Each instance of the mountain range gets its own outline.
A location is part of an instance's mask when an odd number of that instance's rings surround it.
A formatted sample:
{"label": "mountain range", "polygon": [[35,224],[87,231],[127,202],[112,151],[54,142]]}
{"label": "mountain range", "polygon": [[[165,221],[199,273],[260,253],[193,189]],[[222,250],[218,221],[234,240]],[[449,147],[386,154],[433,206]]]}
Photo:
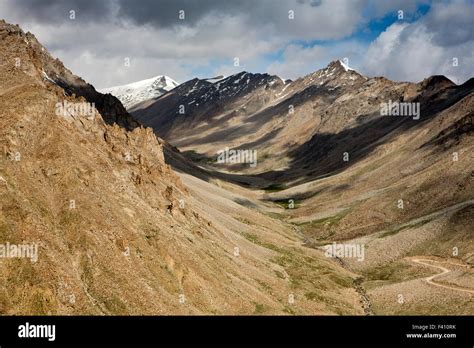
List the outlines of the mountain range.
{"label": "mountain range", "polygon": [[[392,81],[382,77],[366,77],[336,59],[324,68],[293,81],[266,74],[242,72],[224,78],[191,80],[178,84],[166,75],[98,91],[53,58],[31,33],[25,33],[19,27],[0,20],[0,145],[3,150],[0,163],[0,244],[37,244],[39,249],[37,263],[24,258],[1,259],[0,314],[320,314],[324,315],[403,314],[467,314],[473,312],[474,215],[473,154],[474,78],[458,86],[444,76],[431,76],[418,83]],[[219,162],[219,153],[235,150],[256,154],[255,167],[244,160]],[[358,246],[358,257],[327,257],[330,245]]]}

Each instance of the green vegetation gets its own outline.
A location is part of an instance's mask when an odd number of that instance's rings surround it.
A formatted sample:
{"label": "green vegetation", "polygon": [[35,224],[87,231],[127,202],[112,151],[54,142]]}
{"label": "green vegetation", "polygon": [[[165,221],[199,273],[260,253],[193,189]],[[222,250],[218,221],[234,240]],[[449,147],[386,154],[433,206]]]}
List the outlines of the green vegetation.
{"label": "green vegetation", "polygon": [[283,273],[277,270],[274,270],[275,273],[277,277],[281,279],[285,279],[285,277]]}
{"label": "green vegetation", "polygon": [[284,220],[285,216],[285,215],[279,213],[273,212],[265,212],[264,214],[274,219],[280,220]]}
{"label": "green vegetation", "polygon": [[319,302],[323,302],[324,301],[324,297],[319,294],[315,292],[307,292],[309,293],[305,293],[306,300],[307,299],[313,301]]}
{"label": "green vegetation", "polygon": [[385,265],[367,270],[364,273],[365,280],[364,285],[367,289],[375,288],[382,285],[397,283],[419,278],[428,276],[434,273],[433,271],[428,269],[424,269],[415,265],[410,264],[403,260],[399,260]]}
{"label": "green vegetation", "polygon": [[[278,200],[270,201],[278,205],[285,209],[294,209],[298,208],[300,206],[301,202],[300,200],[292,199],[281,199],[283,200]],[[290,202],[288,201],[292,200],[294,205],[294,207],[292,208],[289,207]]]}
{"label": "green vegetation", "polygon": [[282,311],[289,314],[294,315],[296,314],[294,310],[290,307],[289,306],[285,306]]}
{"label": "green vegetation", "polygon": [[264,188],[265,191],[268,192],[276,192],[281,191],[285,189],[285,187],[280,184],[278,184],[274,183]]}
{"label": "green vegetation", "polygon": [[265,290],[267,291],[271,291],[271,287],[266,283],[262,281],[257,279],[258,280],[256,280],[259,285]]}
{"label": "green vegetation", "polygon": [[[295,289],[314,289],[322,292],[339,287],[343,287],[347,288],[352,287],[352,279],[347,276],[337,273],[316,258],[308,256],[302,255],[297,248],[282,248],[261,240],[258,236],[248,233],[242,233],[244,237],[253,243],[274,251],[278,254],[271,260],[284,268],[289,278],[290,286]],[[332,299],[326,298],[323,294],[315,295],[308,293],[312,300],[323,302],[329,306],[336,312],[340,311],[340,304],[336,304]],[[282,279],[286,278],[282,272],[274,270],[275,274]],[[267,289],[268,285],[264,283],[258,282],[262,287]]]}
{"label": "green vegetation", "polygon": [[190,160],[194,162],[206,164],[209,164],[216,163],[216,158],[212,157],[208,157],[193,150],[190,150],[183,152],[183,155]]}
{"label": "green vegetation", "polygon": [[11,242],[11,238],[13,235],[13,229],[8,225],[4,223],[5,224],[0,224],[0,243],[4,242],[9,241]]}
{"label": "green vegetation", "polygon": [[[296,288],[310,288],[322,290],[326,290],[330,287],[336,285],[331,276],[338,277],[332,270],[314,258],[304,256],[293,250],[284,249],[280,249],[278,254],[272,261],[284,268],[289,277],[291,287]],[[342,280],[338,279],[337,284],[341,284],[344,283]],[[350,286],[350,280],[345,283]]]}
{"label": "green vegetation", "polygon": [[[335,215],[326,217],[321,219],[300,223],[294,223],[298,226],[306,233],[311,234],[311,237],[317,240],[321,240],[326,241],[337,232],[335,228],[342,218],[343,218],[350,212],[350,208],[346,208],[346,209],[342,211]],[[323,232],[316,235],[314,235],[318,232]]]}
{"label": "green vegetation", "polygon": [[95,294],[99,301],[100,301],[104,304],[107,310],[114,314],[118,314],[127,313],[127,308],[124,302],[117,296],[113,294],[107,297],[103,296],[99,296],[99,294]]}
{"label": "green vegetation", "polygon": [[254,315],[255,314],[263,314],[266,310],[264,305],[259,303],[255,303]]}
{"label": "green vegetation", "polygon": [[409,224],[404,224],[396,227],[385,232],[381,234],[378,238],[383,238],[389,236],[394,235],[403,230],[408,229],[420,227],[427,223],[431,221],[430,219],[426,219],[426,220],[419,221],[415,223]]}
{"label": "green vegetation", "polygon": [[334,225],[336,224],[344,217],[349,213],[350,209],[345,209],[345,210],[335,215],[326,217],[321,219],[315,220],[310,221],[297,224],[298,225],[302,227],[310,226],[312,226],[310,227],[323,225],[328,226]]}
{"label": "green vegetation", "polygon": [[52,308],[57,306],[53,306],[54,300],[53,296],[45,289],[36,288],[33,294],[30,294],[30,303],[31,305],[29,311],[37,315],[48,315],[48,313],[51,313]]}
{"label": "green vegetation", "polygon": [[253,223],[249,220],[240,216],[233,216],[234,219],[243,223],[247,225],[256,225]]}
{"label": "green vegetation", "polygon": [[278,252],[282,252],[283,249],[280,248],[270,243],[265,242],[260,240],[256,235],[249,233],[242,233],[243,236],[248,240],[254,244],[258,245],[271,250]]}
{"label": "green vegetation", "polygon": [[71,226],[76,226],[80,224],[83,219],[81,217],[79,213],[77,213],[75,209],[65,209],[60,212],[59,217],[59,226],[60,226],[64,228],[68,228]]}

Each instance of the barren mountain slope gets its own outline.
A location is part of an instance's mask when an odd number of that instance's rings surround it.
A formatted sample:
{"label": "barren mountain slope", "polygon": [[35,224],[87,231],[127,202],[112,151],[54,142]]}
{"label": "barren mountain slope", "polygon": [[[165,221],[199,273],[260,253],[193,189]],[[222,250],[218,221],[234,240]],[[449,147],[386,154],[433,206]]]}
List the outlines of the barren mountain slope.
{"label": "barren mountain slope", "polygon": [[[294,227],[243,206],[252,204],[251,199],[219,188],[202,180],[182,174],[184,182],[165,164],[162,146],[151,130],[140,127],[126,112],[116,98],[102,95],[50,57],[31,34],[25,34],[17,27],[0,22],[0,194],[0,244],[39,244],[38,262],[34,263],[25,258],[0,258],[0,314],[183,314],[213,313],[242,314],[263,313],[362,314],[362,309],[352,281],[354,276],[318,251],[302,246]],[[58,104],[86,102],[95,102],[98,112],[94,117],[58,112]]]}
{"label": "barren mountain slope", "polygon": [[[273,90],[267,88],[255,89],[216,110],[203,109],[197,118],[197,110],[181,116],[173,113],[183,100],[167,94],[152,103],[147,116],[157,132],[162,130],[160,122],[170,114],[173,120],[164,135],[198,166],[195,171],[220,181],[227,189],[261,201],[256,207],[292,224],[305,236],[307,245],[317,248],[335,242],[366,246],[365,260],[346,259],[344,264],[346,268],[361,275],[360,283],[368,288],[368,297],[373,300],[375,313],[467,314],[473,312],[471,292],[438,287],[431,293],[422,276],[434,272],[406,259],[410,257],[437,257],[442,264],[453,258],[463,266],[464,271],[450,274],[450,283],[470,284],[474,251],[473,227],[474,183],[473,129],[474,107],[474,78],[459,86],[443,76],[432,76],[419,83],[397,83],[381,77],[367,78],[335,61],[326,68]],[[254,168],[246,164],[216,164],[216,151],[226,148],[258,150],[258,165]],[[384,116],[379,113],[383,102],[419,103],[420,115]],[[404,306],[398,306],[396,290],[403,293],[412,301]],[[262,95],[269,96],[264,103],[253,104],[253,109],[247,108],[247,102]],[[241,190],[225,182],[240,182]],[[159,108],[166,101],[169,113]],[[183,127],[186,122],[195,122],[193,127]],[[423,289],[417,293],[412,291],[414,286]],[[169,158],[180,157],[172,151]],[[140,118],[142,109],[134,113]],[[186,171],[192,171],[190,163]]]}
{"label": "barren mountain slope", "polygon": [[[344,260],[346,267],[360,274],[375,314],[469,314],[473,312],[472,285],[474,253],[474,155],[473,121],[474,97],[471,80],[464,85],[432,88],[433,78],[419,84],[429,86],[421,94],[422,115],[429,116],[420,122],[410,121],[372,143],[352,148],[342,143],[340,154],[329,157],[340,168],[305,183],[274,193],[265,193],[261,198],[273,201],[285,207],[280,213],[283,219],[297,225],[308,239],[308,244],[316,247],[335,242],[365,246],[365,257],[362,263],[350,257]],[[436,274],[436,270],[425,268],[406,259],[410,258],[434,257],[443,264],[452,260],[460,264],[462,272],[454,270],[446,284],[464,284],[465,291],[429,284],[422,278]],[[333,139],[328,135],[326,142],[312,143],[307,152],[307,161],[325,159],[324,152],[317,149]],[[344,149],[349,153],[349,160],[344,162],[342,154]],[[287,209],[292,201],[296,209]],[[373,131],[381,131],[384,127],[380,126]],[[399,295],[403,296],[403,303],[399,302]],[[357,151],[364,155],[359,157]]]}
{"label": "barren mountain slope", "polygon": [[[339,156],[333,156],[329,159],[340,165],[341,169],[310,181],[273,194],[269,194],[264,198],[279,201],[293,199],[299,202],[298,209],[286,211],[298,222],[303,221],[297,216],[305,216],[304,220],[318,220],[339,214],[337,223],[341,231],[329,233],[343,240],[358,235],[365,234],[407,221],[474,198],[473,168],[474,158],[472,154],[473,142],[472,132],[473,128],[474,93],[470,93],[459,101],[443,110],[436,112],[427,120],[417,125],[402,128],[379,138],[374,144],[368,144],[370,151],[363,147],[345,148],[349,156],[348,161],[344,161],[342,148]],[[365,152],[364,156],[357,157],[357,151]],[[403,208],[398,208],[400,198],[403,200]],[[432,103],[436,106],[436,99],[432,99]]]}

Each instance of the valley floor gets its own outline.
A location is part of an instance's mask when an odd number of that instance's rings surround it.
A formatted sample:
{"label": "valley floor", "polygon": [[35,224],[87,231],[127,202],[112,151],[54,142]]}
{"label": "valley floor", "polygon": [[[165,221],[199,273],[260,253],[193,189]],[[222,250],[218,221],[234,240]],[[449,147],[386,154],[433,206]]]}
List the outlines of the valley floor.
{"label": "valley floor", "polygon": [[[355,305],[360,308],[359,314],[372,315],[413,315],[472,314],[474,310],[474,276],[472,252],[472,236],[468,232],[473,217],[474,205],[473,199],[451,205],[438,210],[386,228],[353,238],[339,240],[338,231],[347,227],[342,223],[346,209],[353,209],[350,204],[344,209],[344,200],[338,209],[330,208],[326,211],[306,210],[303,215],[299,215],[299,208],[304,206],[304,200],[298,201],[293,210],[288,207],[288,196],[285,191],[268,192],[244,188],[217,179],[213,184],[220,186],[240,204],[259,211],[293,228],[302,245],[310,246],[324,256],[324,246],[333,242],[356,245],[364,245],[365,253],[363,263],[354,258],[328,258],[333,264],[341,266],[354,275],[353,287],[359,298]],[[194,178],[189,177],[183,181],[195,188]],[[386,190],[378,190],[365,197],[375,197]],[[464,257],[457,257],[458,248],[463,250]],[[287,191],[299,191],[297,186]],[[447,255],[446,251],[453,252],[453,255]]]}

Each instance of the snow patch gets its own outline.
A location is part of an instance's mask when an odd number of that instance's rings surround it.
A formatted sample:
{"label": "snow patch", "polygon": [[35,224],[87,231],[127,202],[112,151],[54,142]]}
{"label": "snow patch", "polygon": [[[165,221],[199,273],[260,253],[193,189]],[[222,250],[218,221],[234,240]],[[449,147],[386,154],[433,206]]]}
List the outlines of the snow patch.
{"label": "snow patch", "polygon": [[128,109],[139,103],[147,100],[156,98],[171,90],[179,85],[178,83],[169,77],[164,75],[159,75],[152,78],[124,85],[101,89],[98,92],[105,94],[110,93],[119,99],[127,110]]}
{"label": "snow patch", "polygon": [[354,69],[350,68],[350,67],[340,60],[339,61],[339,62],[346,72],[349,71],[354,71]]}
{"label": "snow patch", "polygon": [[45,79],[54,84],[56,84],[56,82],[48,76],[46,72],[43,70],[42,69],[42,74],[44,78]]}

